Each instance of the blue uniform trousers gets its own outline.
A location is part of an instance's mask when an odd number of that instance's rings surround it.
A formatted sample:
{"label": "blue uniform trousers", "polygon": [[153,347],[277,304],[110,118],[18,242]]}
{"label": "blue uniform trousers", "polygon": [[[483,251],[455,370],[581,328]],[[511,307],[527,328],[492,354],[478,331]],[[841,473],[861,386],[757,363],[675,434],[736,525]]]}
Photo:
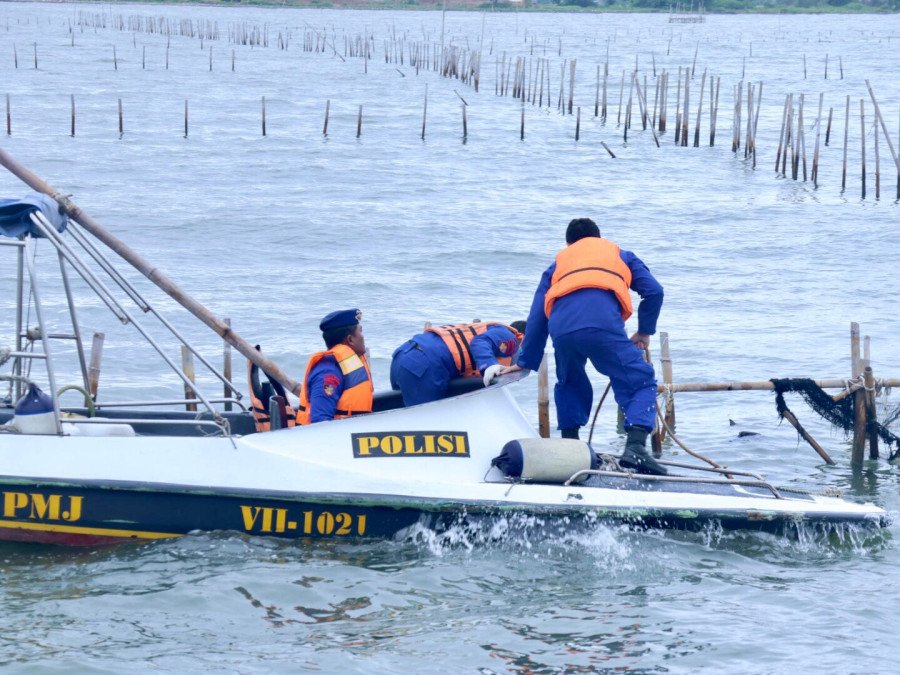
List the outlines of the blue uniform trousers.
{"label": "blue uniform trousers", "polygon": [[555,353],[557,381],[554,392],[559,430],[585,426],[591,413],[593,390],[584,368],[588,359],[599,372],[610,378],[615,399],[625,413],[625,428],[635,425],[653,429],[655,415],[656,383],[653,367],[644,360],[642,351],[631,342],[624,332],[603,330],[596,328],[584,328],[553,337]]}
{"label": "blue uniform trousers", "polygon": [[448,390],[451,377],[439,356],[425,351],[411,339],[398,348],[393,354],[390,372],[391,388],[401,392],[405,407],[441,399]]}

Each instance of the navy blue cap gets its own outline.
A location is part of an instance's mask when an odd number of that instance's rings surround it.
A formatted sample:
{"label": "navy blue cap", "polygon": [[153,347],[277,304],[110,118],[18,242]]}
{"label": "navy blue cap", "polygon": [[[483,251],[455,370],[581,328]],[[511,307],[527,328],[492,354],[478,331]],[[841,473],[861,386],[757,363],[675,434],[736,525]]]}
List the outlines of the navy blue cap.
{"label": "navy blue cap", "polygon": [[320,323],[319,328],[323,333],[334,329],[349,327],[358,325],[361,317],[361,310],[357,309],[348,309],[333,312],[324,317]]}

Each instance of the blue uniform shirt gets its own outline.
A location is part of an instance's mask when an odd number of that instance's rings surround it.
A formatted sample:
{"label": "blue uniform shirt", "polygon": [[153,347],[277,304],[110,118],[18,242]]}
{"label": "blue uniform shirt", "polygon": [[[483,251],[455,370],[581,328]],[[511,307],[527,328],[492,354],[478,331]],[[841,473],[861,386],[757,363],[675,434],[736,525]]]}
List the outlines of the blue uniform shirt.
{"label": "blue uniform shirt", "polygon": [[308,380],[308,392],[310,407],[310,423],[333,420],[335,416],[338,402],[344,390],[344,377],[339,367],[333,357],[326,356],[315,365],[310,373]]}
{"label": "blue uniform shirt", "polygon": [[[548,335],[559,336],[584,328],[596,328],[615,331],[625,331],[619,302],[612,291],[594,288],[581,289],[556,299],[548,321],[544,311],[545,296],[551,285],[551,280],[556,268],[555,261],[543,274],[534,296],[527,322],[527,331],[517,363],[522,368],[536,370],[541,362]],[[638,310],[638,332],[650,335],[656,333],[656,325],[663,301],[663,288],[640,259],[631,252],[620,249],[620,257],[632,272],[631,288],[640,295],[641,301]]]}

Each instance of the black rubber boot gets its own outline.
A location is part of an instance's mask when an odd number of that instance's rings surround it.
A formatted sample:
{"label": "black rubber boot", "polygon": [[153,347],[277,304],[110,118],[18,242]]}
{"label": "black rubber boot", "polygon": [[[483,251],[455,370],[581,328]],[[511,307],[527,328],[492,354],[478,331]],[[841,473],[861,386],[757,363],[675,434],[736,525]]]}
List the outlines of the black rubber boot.
{"label": "black rubber boot", "polygon": [[570,427],[572,428],[561,429],[560,432],[562,438],[567,439],[572,439],[579,440],[579,433],[580,427]]}
{"label": "black rubber boot", "polygon": [[645,428],[633,426],[627,429],[627,438],[625,450],[619,462],[622,467],[630,469],[638,473],[654,475],[667,475],[668,471],[649,454],[646,449],[646,441],[650,432]]}

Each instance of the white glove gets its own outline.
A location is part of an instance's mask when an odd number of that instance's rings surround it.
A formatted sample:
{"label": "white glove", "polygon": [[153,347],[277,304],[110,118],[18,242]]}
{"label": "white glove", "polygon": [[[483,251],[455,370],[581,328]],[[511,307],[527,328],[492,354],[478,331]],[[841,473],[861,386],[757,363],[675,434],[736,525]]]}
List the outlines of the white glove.
{"label": "white glove", "polygon": [[498,376],[503,369],[503,366],[499,364],[495,364],[485,369],[483,377],[484,385],[486,387],[490,386],[491,382]]}

